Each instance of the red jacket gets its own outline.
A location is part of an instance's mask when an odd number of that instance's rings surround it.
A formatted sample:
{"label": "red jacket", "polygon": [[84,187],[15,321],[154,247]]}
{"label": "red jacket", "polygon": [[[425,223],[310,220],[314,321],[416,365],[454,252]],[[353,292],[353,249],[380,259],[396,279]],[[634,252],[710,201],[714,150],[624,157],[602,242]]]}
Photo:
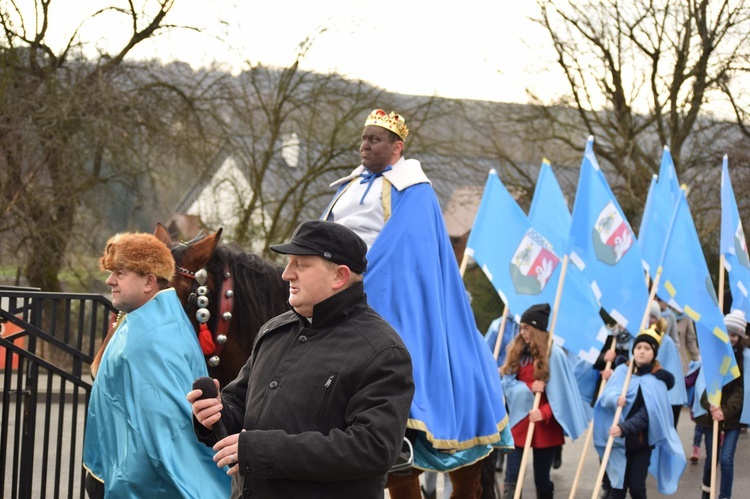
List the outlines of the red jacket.
{"label": "red jacket", "polygon": [[[536,423],[531,445],[532,448],[543,448],[559,446],[564,444],[564,436],[563,429],[554,417],[545,393],[542,393],[539,408],[543,416],[543,421]],[[511,429],[515,446],[520,447],[524,447],[529,423],[528,416],[523,419]],[[529,362],[521,365],[517,374],[517,380],[524,382],[531,390],[531,386],[534,381],[533,372],[533,363]]]}

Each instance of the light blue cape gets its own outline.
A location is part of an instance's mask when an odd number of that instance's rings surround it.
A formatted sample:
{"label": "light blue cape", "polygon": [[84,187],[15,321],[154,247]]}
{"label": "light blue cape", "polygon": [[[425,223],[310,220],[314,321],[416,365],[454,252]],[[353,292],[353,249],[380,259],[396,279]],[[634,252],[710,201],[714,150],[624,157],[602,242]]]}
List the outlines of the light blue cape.
{"label": "light blue cape", "polygon": [[84,467],[97,478],[103,481],[107,498],[227,498],[230,493],[230,481],[225,469],[218,468],[213,461],[213,451],[197,441],[193,428],[191,407],[185,398],[195,379],[207,375],[207,368],[194,330],[183,310],[174,290],[170,288],[160,292],[143,306],[125,316],[106,348],[93,386],[88,409],[83,455]]}
{"label": "light blue cape", "polygon": [[[550,365],[550,378],[547,382],[545,392],[555,419],[561,426],[566,436],[576,440],[587,428],[591,413],[586,408],[578,388],[578,382],[574,374],[567,356],[562,348],[554,344],[552,350],[549,361]],[[515,375],[509,374],[502,377],[503,388],[510,412],[509,426],[514,427],[527,416],[533,407],[534,395],[525,382],[519,381]]]}
{"label": "light blue cape", "polygon": [[508,424],[499,377],[494,359],[477,328],[435,193],[429,183],[419,183],[401,191],[391,187],[391,216],[367,254],[368,264],[364,284],[370,306],[386,319],[402,337],[412,357],[415,392],[409,416],[408,427],[423,432],[428,445],[415,444],[415,468],[444,470],[463,466],[489,454],[493,446],[508,447],[511,441],[509,431],[502,431]]}
{"label": "light blue cape", "polygon": [[[654,447],[651,457],[649,471],[656,479],[658,489],[661,494],[672,494],[676,492],[680,477],[684,470],[687,462],[682,445],[673,423],[673,412],[668,399],[666,384],[650,374],[640,376],[631,376],[626,397],[626,403],[621,414],[620,421],[624,421],[632,407],[640,387],[649,418],[648,435],[648,443]],[[594,445],[601,459],[609,437],[609,428],[613,425],[617,399],[621,393],[628,368],[628,364],[622,364],[614,370],[594,408]],[[626,465],[625,448],[625,440],[622,436],[614,439],[606,470],[613,488],[622,489],[624,481],[624,473]]]}

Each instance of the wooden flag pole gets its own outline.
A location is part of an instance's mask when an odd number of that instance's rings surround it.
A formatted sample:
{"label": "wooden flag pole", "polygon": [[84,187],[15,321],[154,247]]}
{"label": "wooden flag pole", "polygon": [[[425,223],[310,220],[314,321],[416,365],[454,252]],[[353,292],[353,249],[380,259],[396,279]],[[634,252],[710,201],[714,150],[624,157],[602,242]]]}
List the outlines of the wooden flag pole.
{"label": "wooden flag pole", "polygon": [[[551,321],[548,331],[549,336],[548,343],[548,359],[551,354],[552,349],[555,325],[556,325],[557,315],[567,269],[569,258],[566,253],[563,260],[560,277],[559,278]],[[520,499],[528,459],[529,451],[535,427],[535,423],[530,421],[527,433],[515,491],[514,492],[514,499]],[[532,411],[537,410],[539,406],[541,398],[541,392],[536,392],[534,398]]]}
{"label": "wooden flag pole", "polygon": [[[719,424],[718,420],[713,420],[712,429],[712,449],[710,481],[710,499],[715,499],[716,491],[716,481],[718,456]],[[725,273],[725,258],[722,253],[720,256],[719,281],[719,291],[718,296],[719,308],[723,315],[723,301],[725,282],[724,271]],[[696,394],[694,395],[700,397],[702,394]]]}
{"label": "wooden flag pole", "polygon": [[[614,437],[609,435],[600,466],[593,493],[591,499],[598,499],[598,497],[608,461],[614,441]],[[654,298],[661,278],[662,268],[659,267],[655,276],[641,323],[641,329],[643,329],[647,323],[650,311],[650,305]],[[621,396],[626,396],[629,384],[634,368],[635,362],[631,360],[626,377],[624,381]],[[619,421],[622,413],[623,408],[618,405],[614,416],[612,426],[616,425]]]}
{"label": "wooden flag pole", "polygon": [[[574,499],[579,483],[588,449],[589,449],[593,435],[593,418],[589,423],[586,438],[572,486],[571,491],[569,495],[569,499]],[[606,379],[602,378],[594,400],[598,400],[606,385],[607,381]],[[615,337],[613,336],[612,342],[608,351],[615,352],[617,343]],[[612,361],[607,361],[604,368],[605,371],[611,369]]]}
{"label": "wooden flag pole", "polygon": [[459,267],[461,277],[463,278],[467,267],[468,266],[469,256],[467,252],[468,251],[465,251],[462,258],[460,265],[460,269]]}
{"label": "wooden flag pole", "polygon": [[504,309],[501,318],[501,322],[496,340],[493,351],[493,355],[496,361],[499,357],[500,348],[509,312],[509,308],[507,304],[504,304]]}

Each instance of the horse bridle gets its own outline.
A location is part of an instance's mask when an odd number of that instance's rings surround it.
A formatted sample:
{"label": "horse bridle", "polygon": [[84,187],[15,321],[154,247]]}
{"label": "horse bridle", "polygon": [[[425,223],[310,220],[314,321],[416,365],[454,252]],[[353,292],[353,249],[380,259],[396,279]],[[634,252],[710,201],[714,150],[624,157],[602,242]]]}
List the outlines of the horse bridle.
{"label": "horse bridle", "polygon": [[228,338],[228,331],[232,316],[234,292],[233,287],[234,282],[229,264],[226,264],[224,270],[218,310],[220,315],[216,327],[216,331],[212,333],[207,325],[211,315],[208,309],[209,302],[207,282],[208,278],[208,273],[204,267],[195,272],[180,266],[176,266],[176,273],[182,276],[194,280],[191,291],[184,309],[187,314],[194,303],[197,307],[195,317],[199,324],[199,340],[204,355],[209,356],[207,363],[212,367],[217,367],[220,363],[220,356]]}

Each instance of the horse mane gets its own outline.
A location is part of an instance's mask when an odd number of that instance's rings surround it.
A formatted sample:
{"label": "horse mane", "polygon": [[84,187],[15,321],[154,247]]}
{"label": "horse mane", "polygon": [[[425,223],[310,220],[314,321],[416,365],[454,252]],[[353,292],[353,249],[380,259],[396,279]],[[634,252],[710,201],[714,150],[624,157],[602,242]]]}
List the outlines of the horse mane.
{"label": "horse mane", "polygon": [[[206,270],[212,275],[214,283],[224,282],[224,273],[227,262],[234,279],[235,306],[232,311],[232,321],[236,323],[236,331],[241,333],[238,338],[244,347],[251,348],[254,337],[267,318],[280,314],[289,309],[287,304],[288,296],[288,284],[281,279],[282,268],[268,262],[258,255],[244,251],[236,242],[217,246],[211,258],[206,266]],[[218,304],[220,290],[218,283],[212,300],[214,304]],[[218,320],[218,313],[211,318],[211,330],[215,330],[215,321]]]}

